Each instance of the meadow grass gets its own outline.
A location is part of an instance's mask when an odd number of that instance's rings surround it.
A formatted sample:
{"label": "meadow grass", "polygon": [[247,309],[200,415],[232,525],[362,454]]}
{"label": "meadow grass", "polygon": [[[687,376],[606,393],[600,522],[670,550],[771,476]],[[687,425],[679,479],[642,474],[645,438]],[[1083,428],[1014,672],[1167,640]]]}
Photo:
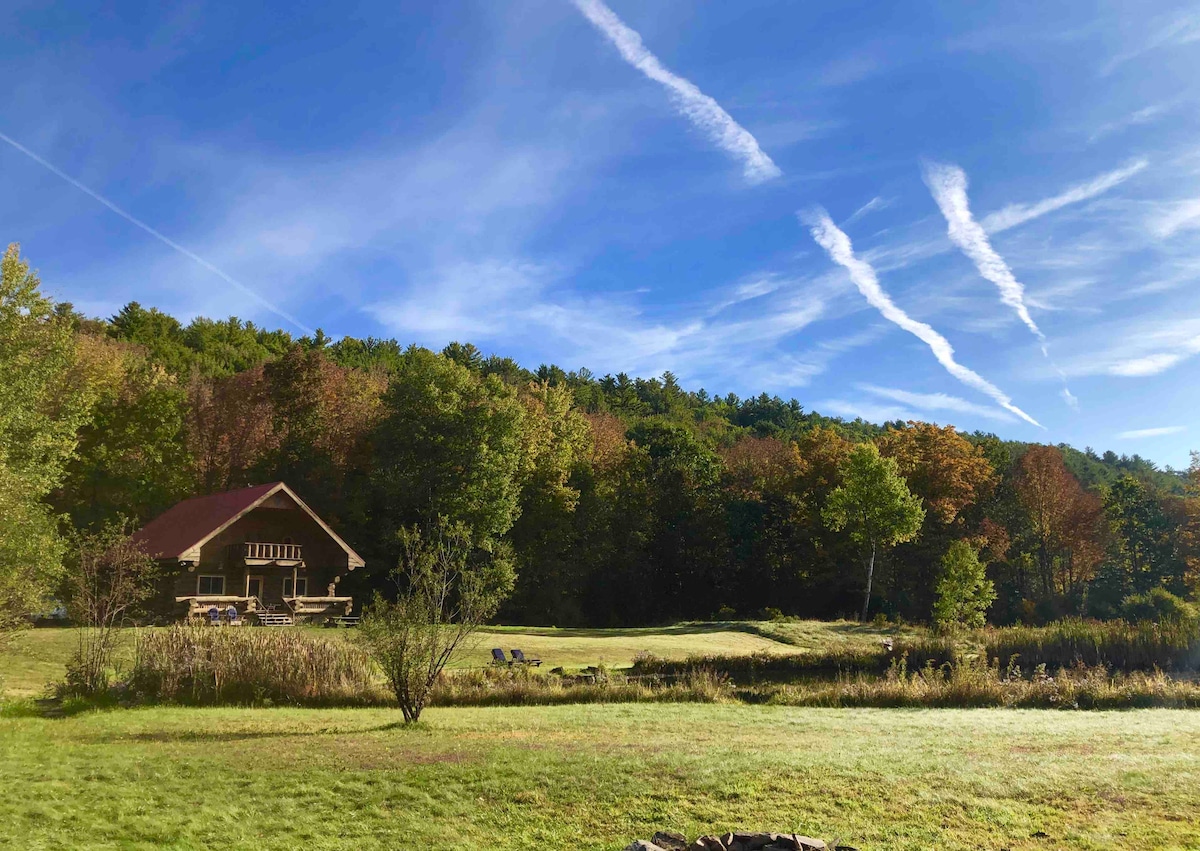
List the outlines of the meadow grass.
{"label": "meadow grass", "polygon": [[[545,668],[560,667],[572,670],[601,665],[619,669],[629,667],[638,654],[648,653],[665,658],[681,658],[697,654],[741,654],[771,652],[794,652],[794,648],[757,634],[743,623],[709,624],[698,623],[649,628],[605,629],[563,629],[532,627],[491,627],[477,634],[451,661],[451,668],[477,668],[489,664],[492,647],[500,647],[507,653],[515,646],[530,656],[542,658]],[[7,646],[0,645],[0,688],[11,697],[35,697],[44,693],[48,684],[63,678],[67,661],[76,646],[76,630],[69,628],[42,628],[18,632]],[[126,672],[132,663],[135,629],[121,631],[116,662]],[[343,641],[353,640],[354,630],[333,630],[305,627],[298,630],[311,637]],[[156,632],[160,629],[147,627],[147,632]]]}
{"label": "meadow grass", "polygon": [[57,718],[26,717],[14,708],[0,716],[0,847],[27,849],[88,848],[372,849],[413,848],[580,848],[614,851],[663,827],[694,835],[736,828],[794,830],[870,849],[1200,848],[1200,713],[1159,710],[1081,713],[992,710],[807,709],[729,704],[630,704],[581,706],[427,710],[420,725],[403,729],[396,710],[149,708]]}

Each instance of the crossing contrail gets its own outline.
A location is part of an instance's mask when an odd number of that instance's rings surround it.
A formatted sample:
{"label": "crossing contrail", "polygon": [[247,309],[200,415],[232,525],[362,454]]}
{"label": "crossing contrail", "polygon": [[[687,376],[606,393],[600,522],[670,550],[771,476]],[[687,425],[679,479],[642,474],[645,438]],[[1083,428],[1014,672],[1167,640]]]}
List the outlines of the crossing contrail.
{"label": "crossing contrail", "polygon": [[309,335],[316,334],[313,330],[285,311],[273,304],[249,286],[241,282],[198,255],[134,216],[5,134],[0,131],[0,139],[121,217],[177,252],[190,259],[248,296],[268,310]]}
{"label": "crossing contrail", "polygon": [[802,223],[808,226],[815,241],[824,248],[832,260],[846,269],[852,281],[869,303],[887,319],[924,342],[944,369],[962,383],[987,395],[1003,408],[1033,425],[1042,427],[1037,421],[1014,404],[1008,395],[974,371],[956,361],[953,348],[947,339],[926,323],[915,320],[893,302],[888,294],[883,290],[871,265],[855,256],[850,238],[831,220],[825,209],[817,207],[799,214]]}

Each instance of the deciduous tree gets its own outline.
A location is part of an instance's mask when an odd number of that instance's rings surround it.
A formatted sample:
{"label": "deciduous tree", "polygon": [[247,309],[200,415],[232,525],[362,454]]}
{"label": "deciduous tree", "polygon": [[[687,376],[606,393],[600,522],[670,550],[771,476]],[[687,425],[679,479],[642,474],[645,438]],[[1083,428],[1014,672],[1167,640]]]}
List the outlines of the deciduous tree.
{"label": "deciduous tree", "polygon": [[987,612],[996,597],[994,585],[987,577],[984,564],[980,561],[978,552],[968,541],[960,540],[952,543],[941,561],[942,573],[936,588],[937,597],[933,609],[933,617],[935,624],[944,629],[959,627],[978,628],[984,626]]}
{"label": "deciduous tree", "polygon": [[394,603],[377,594],[360,625],[360,639],[382,670],[396,698],[407,724],[418,721],[438,677],[457,649],[492,616],[512,588],[514,578],[510,562],[501,553],[481,554],[473,542],[473,532],[461,523],[449,523],[442,519],[422,529],[416,526],[400,530],[398,535],[401,557],[393,576],[401,592]]}
{"label": "deciduous tree", "polygon": [[849,455],[842,473],[843,484],[831,492],[822,514],[830,528],[836,531],[846,530],[854,543],[861,549],[866,575],[865,587],[860,618],[865,621],[868,612],[877,553],[913,539],[919,532],[925,513],[918,498],[911,494],[893,459],[881,457],[877,448],[871,443],[857,445]]}

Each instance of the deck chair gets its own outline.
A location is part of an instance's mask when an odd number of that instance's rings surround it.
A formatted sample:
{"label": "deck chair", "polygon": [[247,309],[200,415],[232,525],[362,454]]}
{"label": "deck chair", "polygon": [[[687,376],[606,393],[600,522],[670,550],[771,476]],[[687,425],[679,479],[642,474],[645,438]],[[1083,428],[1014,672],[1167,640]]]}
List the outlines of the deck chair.
{"label": "deck chair", "polygon": [[521,649],[513,649],[511,652],[512,658],[514,663],[536,666],[540,666],[542,660],[538,658],[527,658]]}
{"label": "deck chair", "polygon": [[242,625],[242,621],[236,608],[236,607],[231,604],[226,610],[226,620],[229,625]]}
{"label": "deck chair", "polygon": [[213,606],[208,609],[209,624],[215,626],[220,625],[221,621],[221,614],[219,608],[215,606]]}
{"label": "deck chair", "polygon": [[506,657],[503,650],[499,648],[494,648],[492,651],[492,664],[499,665],[505,665],[510,666],[514,663]]}

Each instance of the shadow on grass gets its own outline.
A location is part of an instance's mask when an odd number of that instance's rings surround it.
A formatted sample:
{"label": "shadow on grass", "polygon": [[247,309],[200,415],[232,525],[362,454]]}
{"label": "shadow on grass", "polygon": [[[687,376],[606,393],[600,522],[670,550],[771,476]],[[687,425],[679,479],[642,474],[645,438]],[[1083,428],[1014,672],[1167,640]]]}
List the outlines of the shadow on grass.
{"label": "shadow on grass", "polygon": [[402,732],[413,735],[431,733],[430,728],[422,722],[411,725],[399,720],[376,726],[350,729],[328,728],[305,730],[292,729],[219,731],[209,731],[189,729],[179,730],[161,730],[96,737],[94,741],[104,743],[124,742],[171,743],[230,743],[277,739],[307,739],[351,734],[358,735],[383,732]]}

